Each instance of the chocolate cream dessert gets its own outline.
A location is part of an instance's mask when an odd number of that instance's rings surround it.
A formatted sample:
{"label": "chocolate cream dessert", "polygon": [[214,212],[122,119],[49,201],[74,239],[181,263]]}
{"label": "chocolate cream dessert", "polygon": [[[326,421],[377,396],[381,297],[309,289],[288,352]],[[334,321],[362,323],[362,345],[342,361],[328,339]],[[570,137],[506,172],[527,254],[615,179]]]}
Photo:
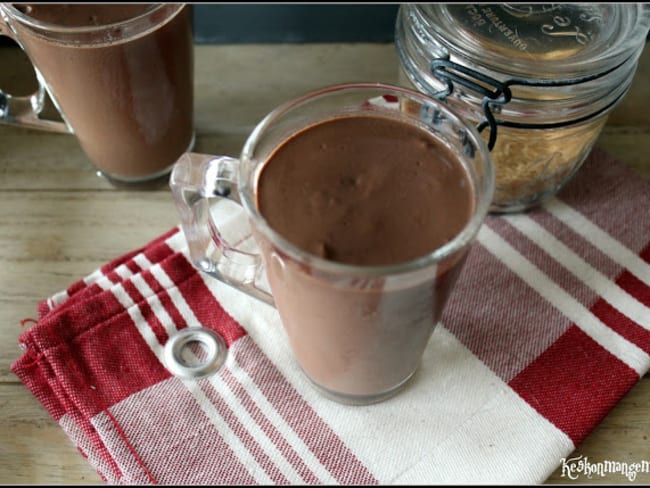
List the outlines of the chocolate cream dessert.
{"label": "chocolate cream dessert", "polygon": [[306,374],[326,392],[349,397],[351,404],[362,398],[361,403],[389,392],[402,383],[414,372],[464,259],[464,250],[439,263],[419,277],[388,277],[366,272],[369,267],[403,264],[431,253],[455,237],[469,221],[474,209],[473,187],[467,172],[454,154],[426,130],[399,120],[377,115],[356,114],[332,118],[308,127],[289,138],[271,154],[258,177],[257,197],[259,212],[276,232],[306,253],[331,261],[360,267],[346,278],[337,280],[311,267],[286,259],[267,245],[263,245],[267,273],[292,348]]}
{"label": "chocolate cream dessert", "polygon": [[[84,33],[76,34],[75,41],[66,40],[64,35],[39,35],[17,23],[15,27],[26,51],[46,81],[53,98],[77,136],[82,147],[95,166],[107,176],[124,181],[144,179],[167,171],[180,155],[189,148],[193,140],[193,45],[189,7],[184,8],[157,26],[133,33],[123,26],[107,27],[101,31],[85,29],[91,26],[107,26],[145,13],[153,7],[145,4],[14,4],[16,8],[33,19],[59,27],[82,28]],[[161,20],[154,15],[153,22]]]}

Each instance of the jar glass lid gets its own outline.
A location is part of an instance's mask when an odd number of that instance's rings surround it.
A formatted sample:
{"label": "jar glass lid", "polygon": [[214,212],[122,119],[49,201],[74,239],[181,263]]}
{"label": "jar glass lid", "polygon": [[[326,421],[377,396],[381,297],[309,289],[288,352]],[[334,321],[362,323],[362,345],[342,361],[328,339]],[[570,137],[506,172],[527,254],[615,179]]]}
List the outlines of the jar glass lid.
{"label": "jar glass lid", "polygon": [[613,3],[525,4],[450,4],[419,4],[415,5],[421,19],[435,38],[435,42],[451,55],[473,64],[518,77],[541,79],[576,78],[613,69],[631,56],[637,56],[644,45],[650,28],[650,4]]}

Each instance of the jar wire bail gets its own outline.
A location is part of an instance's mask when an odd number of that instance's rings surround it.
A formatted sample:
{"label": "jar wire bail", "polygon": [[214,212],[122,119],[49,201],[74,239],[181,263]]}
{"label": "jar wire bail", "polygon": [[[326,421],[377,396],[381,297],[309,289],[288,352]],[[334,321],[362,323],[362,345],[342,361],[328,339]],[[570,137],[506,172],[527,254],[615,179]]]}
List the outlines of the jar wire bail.
{"label": "jar wire bail", "polygon": [[596,111],[578,119],[548,124],[534,124],[497,120],[492,113],[493,106],[503,106],[512,100],[511,86],[515,85],[545,87],[556,87],[574,85],[587,82],[604,76],[614,71],[628,62],[629,58],[607,70],[593,75],[563,80],[533,80],[513,78],[502,82],[473,69],[454,62],[447,58],[434,58],[430,65],[432,75],[445,85],[444,89],[434,94],[436,98],[443,100],[453,93],[456,83],[469,89],[483,96],[481,104],[485,118],[476,127],[479,133],[487,127],[491,128],[487,147],[490,151],[494,148],[497,138],[497,129],[499,125],[508,127],[529,129],[562,127],[584,121],[605,111],[616,104],[624,96],[626,92],[621,93],[618,97],[605,106]]}

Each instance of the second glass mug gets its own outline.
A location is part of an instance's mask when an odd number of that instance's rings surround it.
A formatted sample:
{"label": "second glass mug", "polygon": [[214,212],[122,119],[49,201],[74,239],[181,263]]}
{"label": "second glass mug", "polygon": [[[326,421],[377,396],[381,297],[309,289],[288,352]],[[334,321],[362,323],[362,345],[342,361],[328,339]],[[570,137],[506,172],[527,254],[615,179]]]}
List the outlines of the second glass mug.
{"label": "second glass mug", "polygon": [[[301,369],[321,393],[333,400],[347,404],[369,404],[384,400],[401,390],[417,369],[424,351],[486,214],[494,191],[494,176],[489,151],[475,130],[441,102],[409,89],[383,84],[361,83],[323,88],[276,108],[259,123],[247,139],[239,158],[187,153],[178,160],[171,173],[170,184],[193,264],[200,270],[277,308],[292,351]],[[472,185],[473,213],[461,231],[443,246],[424,256],[401,264],[378,266],[360,266],[331,261],[306,252],[287,241],[269,226],[256,205],[257,179],[261,169],[275,149],[289,137],[312,124],[344,114],[369,112],[424,128],[445,144],[465,168]]]}
{"label": "second glass mug", "polygon": [[[151,4],[147,5],[105,4],[0,4],[0,34],[12,38],[25,52],[34,68],[39,86],[37,92],[29,96],[17,97],[0,91],[0,122],[36,129],[74,134],[97,172],[115,185],[132,185],[167,178],[172,165],[182,153],[192,149],[194,142],[193,111],[193,44],[190,6],[182,4]],[[41,118],[47,92],[64,122]]]}

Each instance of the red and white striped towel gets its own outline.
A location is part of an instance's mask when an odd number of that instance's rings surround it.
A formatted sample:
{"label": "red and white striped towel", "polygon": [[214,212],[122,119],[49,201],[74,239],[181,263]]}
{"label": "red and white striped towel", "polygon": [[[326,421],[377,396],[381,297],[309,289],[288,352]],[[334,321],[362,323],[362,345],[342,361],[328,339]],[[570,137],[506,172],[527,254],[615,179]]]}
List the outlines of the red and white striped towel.
{"label": "red and white striped towel", "polygon": [[[15,372],[107,482],[136,484],[347,484],[538,483],[547,478],[650,367],[650,184],[596,148],[574,180],[555,199],[533,213],[487,217],[442,320],[433,335],[418,373],[403,393],[378,405],[342,406],[320,397],[295,365],[275,309],[199,273],[188,262],[183,234],[176,229],[102,268],[41,304],[38,323],[21,335],[24,354],[12,365]],[[224,369],[198,381],[180,379],[167,372],[162,359],[163,346],[174,331],[199,324],[223,334],[230,349]]]}

